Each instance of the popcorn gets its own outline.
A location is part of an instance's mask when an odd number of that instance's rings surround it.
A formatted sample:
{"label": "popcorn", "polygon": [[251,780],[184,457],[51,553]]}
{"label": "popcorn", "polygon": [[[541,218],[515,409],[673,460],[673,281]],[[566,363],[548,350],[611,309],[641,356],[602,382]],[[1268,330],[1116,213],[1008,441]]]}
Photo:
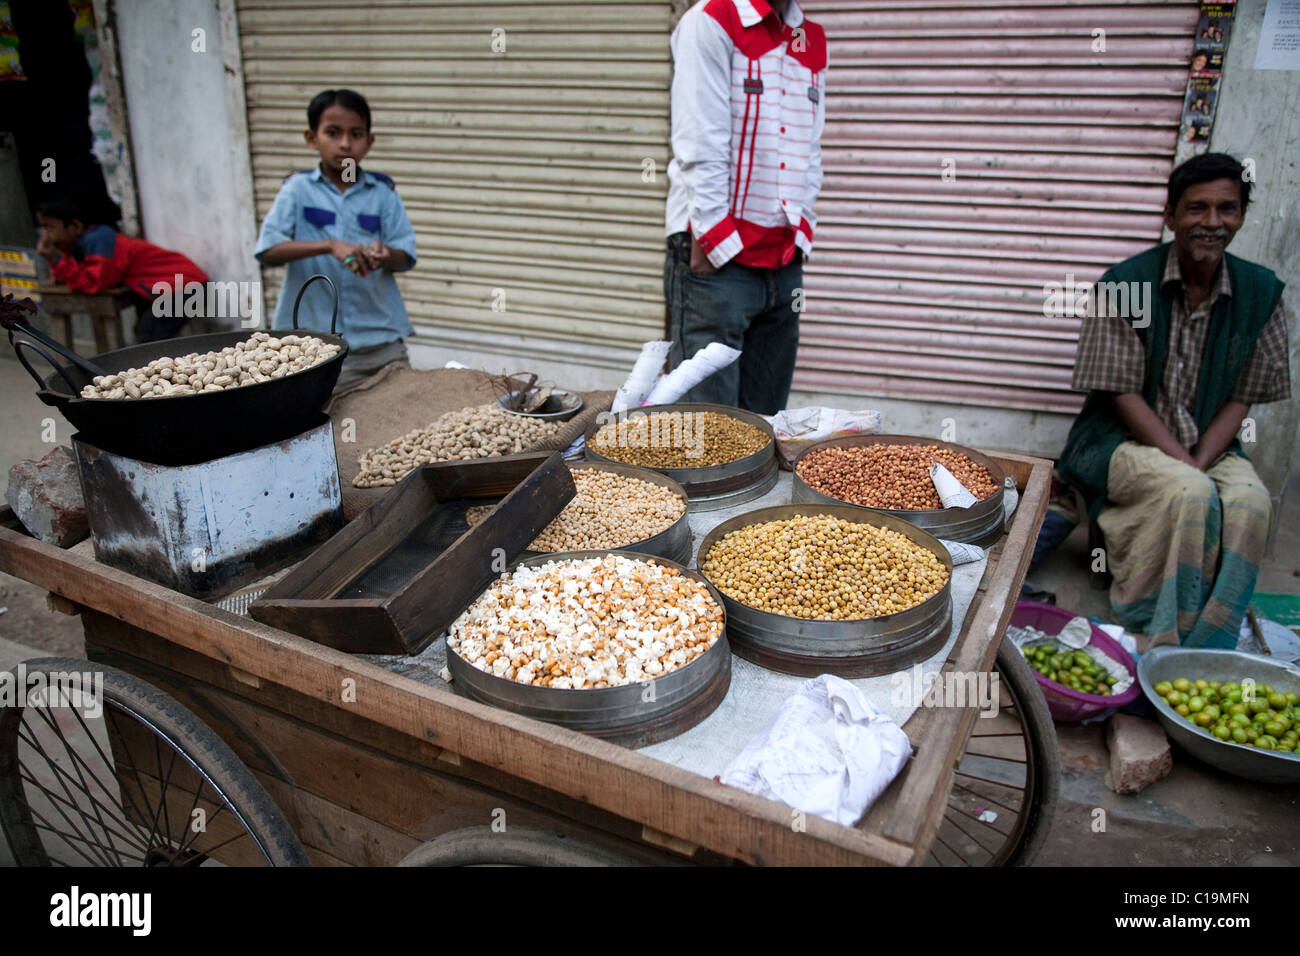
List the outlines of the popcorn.
{"label": "popcorn", "polygon": [[448,647],[477,669],[520,683],[566,689],[602,688],[630,684],[686,666],[712,647],[723,632],[723,610],[702,583],[668,566],[611,555],[575,560],[558,560],[520,568],[494,582],[477,601],[457,618],[448,631]]}

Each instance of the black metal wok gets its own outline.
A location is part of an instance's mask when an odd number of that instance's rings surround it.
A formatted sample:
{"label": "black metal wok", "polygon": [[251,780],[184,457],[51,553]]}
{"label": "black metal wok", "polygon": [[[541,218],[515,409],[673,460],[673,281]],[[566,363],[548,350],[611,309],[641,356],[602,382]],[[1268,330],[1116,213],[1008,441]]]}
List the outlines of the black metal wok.
{"label": "black metal wok", "polygon": [[[194,464],[288,439],[315,425],[336,384],[349,346],[337,333],[338,297],[330,278],[319,273],[309,278],[297,295],[292,313],[295,333],[338,345],[341,351],[325,362],[274,380],[220,391],[170,397],[116,400],[80,398],[80,391],[94,376],[76,365],[61,366],[48,351],[32,342],[10,339],[20,360],[38,384],[37,398],[58,410],[79,432],[78,438],[105,450],[127,457],[164,465]],[[93,364],[113,373],[143,366],[158,358],[219,350],[249,338],[251,330],[189,336],[127,347],[93,357]],[[297,312],[304,291],[316,279],[325,279],[335,297],[330,334],[298,329]],[[43,381],[22,353],[24,347],[37,352],[57,370]]]}

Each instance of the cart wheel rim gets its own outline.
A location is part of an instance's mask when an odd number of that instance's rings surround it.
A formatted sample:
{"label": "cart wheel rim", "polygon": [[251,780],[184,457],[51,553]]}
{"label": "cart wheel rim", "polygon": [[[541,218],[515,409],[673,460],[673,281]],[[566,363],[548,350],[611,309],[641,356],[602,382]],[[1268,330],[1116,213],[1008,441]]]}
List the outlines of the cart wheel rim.
{"label": "cart wheel rim", "polygon": [[1030,848],[1048,825],[1055,802],[1059,765],[1053,760],[1056,744],[1054,729],[1041,699],[1029,695],[1037,692],[1036,686],[1025,683],[1024,675],[1009,673],[1014,664],[1001,653],[995,669],[999,676],[998,714],[991,718],[978,717],[967,747],[957,765],[945,813],[926,863],[939,866],[999,866],[1028,861],[1032,856]]}
{"label": "cart wheel rim", "polygon": [[[305,852],[264,789],[214,732],[170,697],[131,675],[86,661],[46,660],[25,663],[26,672],[46,675],[46,690],[0,713],[0,822],[18,865],[139,866],[193,867],[211,862],[262,865],[307,863]],[[101,689],[92,693],[72,692],[50,676],[58,673],[103,674]]]}

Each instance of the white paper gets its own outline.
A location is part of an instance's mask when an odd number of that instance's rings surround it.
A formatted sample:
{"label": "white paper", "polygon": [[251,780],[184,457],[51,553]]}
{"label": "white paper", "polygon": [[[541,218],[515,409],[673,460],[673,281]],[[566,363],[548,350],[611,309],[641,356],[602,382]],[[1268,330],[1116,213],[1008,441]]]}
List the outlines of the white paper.
{"label": "white paper", "polygon": [[965,488],[947,468],[940,464],[936,464],[931,467],[929,474],[944,508],[967,508],[977,503],[978,499],[969,490]]}
{"label": "white paper", "polygon": [[985,549],[979,546],[967,543],[952,541],[945,539],[939,539],[948,551],[955,566],[976,561],[982,560],[986,553]]}
{"label": "white paper", "polygon": [[881,413],[873,410],[863,410],[853,411],[821,406],[785,409],[772,416],[764,416],[771,425],[778,441],[796,441],[810,444],[830,439],[860,434],[875,434],[881,431]]}
{"label": "white paper", "polygon": [[742,352],[718,342],[712,342],[658,380],[642,404],[647,405],[670,404],[676,402],[689,390],[716,372],[736,361]]}
{"label": "white paper", "polygon": [[911,754],[911,745],[899,725],[872,705],[857,687],[834,675],[823,675],[806,681],[796,693],[785,701],[768,726],[748,743],[720,776],[722,783],[784,803],[793,808],[848,826],[854,825],[900,771]]}
{"label": "white paper", "polygon": [[628,378],[619,389],[611,407],[611,412],[620,413],[630,408],[639,407],[650,393],[661,372],[662,367],[670,349],[670,343],[666,341],[651,341],[643,344],[641,351]]}
{"label": "white paper", "polygon": [[1268,0],[1261,29],[1254,66],[1255,70],[1300,70],[1300,0]]}
{"label": "white paper", "polygon": [[1004,510],[1004,529],[1009,528],[1016,508],[1019,501],[1019,494],[1014,478],[1007,476],[1004,482],[1003,502]]}
{"label": "white paper", "polygon": [[1136,638],[1125,630],[1122,625],[1114,624],[1097,624],[1100,629],[1124,648],[1131,656],[1137,654],[1137,647]]}

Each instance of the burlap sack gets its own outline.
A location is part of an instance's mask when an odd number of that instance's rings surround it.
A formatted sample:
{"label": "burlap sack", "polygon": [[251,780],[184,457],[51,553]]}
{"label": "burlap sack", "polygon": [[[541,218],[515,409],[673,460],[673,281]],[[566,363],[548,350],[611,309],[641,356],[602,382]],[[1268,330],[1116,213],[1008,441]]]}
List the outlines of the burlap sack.
{"label": "burlap sack", "polygon": [[[499,395],[489,375],[483,371],[450,369],[416,370],[407,365],[395,363],[355,386],[334,395],[326,410],[333,422],[345,519],[352,520],[391,488],[355,488],[352,482],[359,472],[358,457],[361,452],[386,443],[414,429],[423,428],[445,412],[496,401]],[[589,427],[599,413],[610,409],[615,391],[583,392],[584,409],[551,439],[527,450],[564,450]],[[353,426],[344,427],[349,419]]]}

